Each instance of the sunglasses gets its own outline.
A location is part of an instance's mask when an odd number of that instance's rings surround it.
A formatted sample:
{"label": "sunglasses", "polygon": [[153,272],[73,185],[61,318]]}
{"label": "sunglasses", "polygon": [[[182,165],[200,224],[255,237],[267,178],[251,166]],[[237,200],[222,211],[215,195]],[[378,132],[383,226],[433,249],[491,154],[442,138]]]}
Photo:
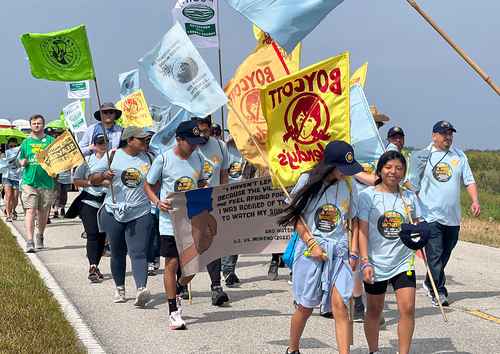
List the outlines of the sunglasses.
{"label": "sunglasses", "polygon": [[15,145],[8,145],[8,148],[14,148],[18,146],[14,144]]}
{"label": "sunglasses", "polygon": [[115,111],[113,110],[104,110],[103,109],[102,114],[108,115],[115,114]]}

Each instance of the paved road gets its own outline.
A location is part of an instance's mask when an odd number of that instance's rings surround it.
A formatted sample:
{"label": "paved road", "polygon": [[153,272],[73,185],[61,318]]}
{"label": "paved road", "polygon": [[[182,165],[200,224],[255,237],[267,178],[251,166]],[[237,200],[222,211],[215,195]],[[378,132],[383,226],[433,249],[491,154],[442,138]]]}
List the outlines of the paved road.
{"label": "paved road", "polygon": [[[85,255],[85,241],[79,237],[83,226],[77,221],[57,220],[46,230],[46,250],[40,251],[38,255],[65,291],[109,353],[214,353],[284,353],[287,345],[290,317],[293,310],[290,286],[286,283],[288,272],[280,268],[280,280],[272,282],[266,279],[269,256],[254,255],[240,257],[238,273],[243,283],[240,288],[227,290],[232,301],[226,308],[214,308],[210,303],[209,281],[207,274],[199,274],[193,282],[193,305],[184,304],[184,316],[189,326],[187,331],[172,332],[167,329],[167,307],[162,285],[162,275],[149,278],[149,285],[154,298],[148,309],[138,309],[133,306],[135,291],[131,274],[127,273],[126,287],[129,300],[126,304],[113,304],[112,299],[114,286],[110,277],[109,258],[104,258],[101,267],[106,279],[102,284],[89,284],[87,277],[88,264]],[[493,316],[500,316],[500,250],[468,243],[460,242],[448,268],[448,281],[452,303],[447,311],[449,323],[444,323],[438,309],[432,307],[421,287],[424,271],[420,263],[417,273],[418,278],[416,324],[413,346],[413,353],[500,353],[500,321]],[[309,320],[302,341],[301,353],[334,353],[336,348],[332,322],[316,315]],[[381,333],[381,353],[395,353],[397,349],[397,313],[394,294],[388,294],[385,315],[388,325],[387,330]],[[367,347],[361,324],[355,324],[355,343],[352,353],[367,353]],[[21,215],[20,220],[15,222],[15,228],[24,233]],[[483,313],[491,315],[490,321],[477,316]],[[476,315],[470,314],[469,310],[480,310]]]}

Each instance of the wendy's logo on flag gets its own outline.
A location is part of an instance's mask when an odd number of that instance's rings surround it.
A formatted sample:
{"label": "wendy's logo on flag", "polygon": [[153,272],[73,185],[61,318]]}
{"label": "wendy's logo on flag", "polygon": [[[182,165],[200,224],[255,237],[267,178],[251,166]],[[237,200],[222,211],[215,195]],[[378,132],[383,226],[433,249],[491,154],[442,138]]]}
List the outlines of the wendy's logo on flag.
{"label": "wendy's logo on flag", "polygon": [[319,141],[329,141],[330,135],[326,133],[328,131],[330,123],[330,114],[327,106],[324,100],[317,94],[310,92],[306,92],[298,95],[290,102],[285,111],[285,127],[286,131],[283,137],[283,141],[287,142],[290,138],[300,144],[308,145],[317,143]]}
{"label": "wendy's logo on flag", "polygon": [[241,99],[240,104],[240,110],[248,121],[252,123],[264,123],[266,122],[262,114],[261,107],[260,97],[260,93],[259,89],[255,88],[246,92]]}
{"label": "wendy's logo on flag", "polygon": [[65,36],[56,37],[45,39],[40,45],[41,51],[45,59],[49,64],[58,69],[72,69],[79,62],[81,55],[79,48],[75,41],[71,37]]}

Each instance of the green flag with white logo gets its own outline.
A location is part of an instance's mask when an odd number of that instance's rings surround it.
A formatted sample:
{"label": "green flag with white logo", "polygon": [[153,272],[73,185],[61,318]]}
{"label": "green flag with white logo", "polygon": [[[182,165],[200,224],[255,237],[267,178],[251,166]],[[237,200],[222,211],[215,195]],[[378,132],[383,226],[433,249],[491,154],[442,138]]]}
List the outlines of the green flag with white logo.
{"label": "green flag with white logo", "polygon": [[73,28],[60,31],[43,34],[33,33],[26,33],[21,36],[21,41],[25,49],[29,59],[32,74],[35,78],[56,81],[77,81],[93,79],[95,78],[93,63],[86,31],[84,24]]}

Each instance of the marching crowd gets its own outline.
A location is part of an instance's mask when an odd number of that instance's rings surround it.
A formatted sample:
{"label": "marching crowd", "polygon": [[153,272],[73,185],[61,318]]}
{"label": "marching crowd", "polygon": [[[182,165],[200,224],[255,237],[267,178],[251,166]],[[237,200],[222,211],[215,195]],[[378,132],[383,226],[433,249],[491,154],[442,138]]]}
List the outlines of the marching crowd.
{"label": "marching crowd", "polygon": [[[383,314],[385,295],[390,282],[396,294],[399,317],[398,329],[399,353],[409,353],[415,324],[415,254],[421,248],[437,287],[434,291],[428,275],[423,284],[434,306],[449,304],[445,268],[459,237],[460,223],[460,186],[464,184],[471,199],[471,211],[477,217],[480,212],[477,188],[465,154],[453,144],[455,129],[448,121],[439,121],[433,126],[431,143],[411,160],[411,170],[404,147],[405,133],[398,125],[388,130],[386,152],[379,158],[374,173],[366,172],[357,161],[352,146],[342,141],[331,141],[326,147],[319,165],[301,175],[278,222],[283,225],[293,225],[297,239],[294,251],[291,279],[295,311],[291,319],[289,345],[285,353],[299,353],[300,338],[313,309],[319,306],[321,314],[335,319],[335,332],[339,353],[348,353],[350,345],[350,319],[363,323],[370,353],[378,353],[379,328],[384,324]],[[89,262],[88,279],[95,284],[104,279],[98,265],[109,244],[111,272],[116,287],[113,302],[125,303],[126,256],[130,257],[133,276],[137,290],[134,305],[144,307],[151,299],[147,284],[149,275],[155,274],[160,267],[160,257],[164,258],[164,287],[168,303],[169,328],[174,330],[187,328],[182,316],[182,300],[188,297],[188,284],[194,276],[181,277],[179,255],[169,212],[172,208],[168,197],[170,193],[237,182],[243,179],[268,175],[269,171],[256,168],[245,161],[232,139],[223,142],[221,131],[209,117],[195,117],[179,124],[175,132],[175,146],[156,156],[148,149],[153,132],[139,127],[122,128],[115,123],[122,113],[111,103],[106,103],[93,115],[98,122],[90,126],[79,142],[86,163],[53,179],[40,167],[35,155],[54,141],[54,137],[46,133],[44,116],[35,115],[30,118],[31,133],[18,148],[16,139],[8,140],[7,149],[19,149],[16,159],[2,179],[6,221],[17,219],[16,208],[19,194],[24,212],[28,253],[44,247],[44,231],[53,207],[53,217],[81,218],[86,236],[86,254]],[[230,300],[222,285],[234,286],[241,282],[236,273],[238,255],[228,255],[206,266],[211,282],[211,303],[217,307]],[[281,254],[272,254],[268,274],[269,280],[277,280]],[[67,195],[72,183],[80,192],[66,211]],[[200,234],[201,240],[212,232],[209,227]],[[374,115],[379,127],[385,123]],[[349,311],[351,299],[354,311]]]}

